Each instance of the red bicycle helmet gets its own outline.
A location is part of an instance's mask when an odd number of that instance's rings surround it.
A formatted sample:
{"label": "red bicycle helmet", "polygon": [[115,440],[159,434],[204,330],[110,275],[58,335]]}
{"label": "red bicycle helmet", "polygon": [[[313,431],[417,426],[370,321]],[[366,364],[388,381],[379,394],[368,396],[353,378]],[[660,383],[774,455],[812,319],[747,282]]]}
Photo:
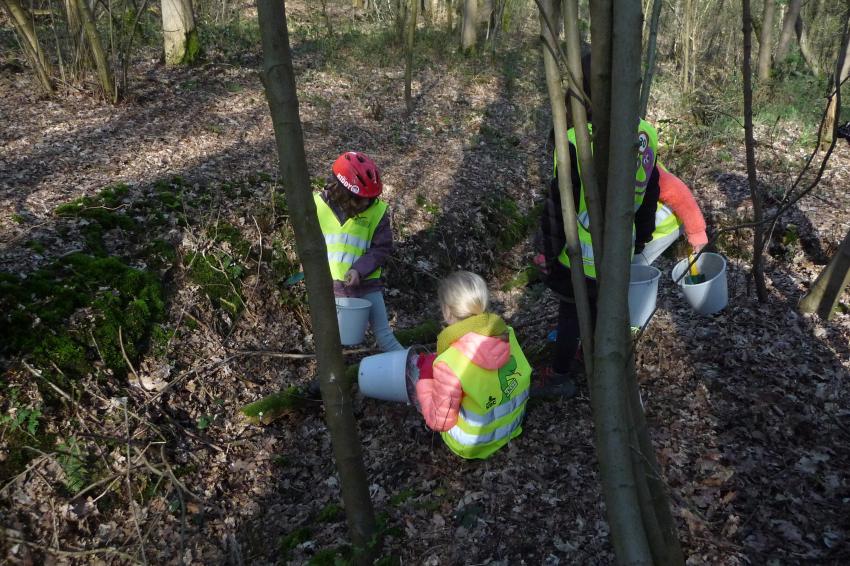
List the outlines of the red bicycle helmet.
{"label": "red bicycle helmet", "polygon": [[382,184],[378,167],[369,157],[362,153],[350,151],[339,156],[334,163],[332,169],[334,175],[343,186],[355,195],[366,198],[373,198],[379,196],[382,191]]}

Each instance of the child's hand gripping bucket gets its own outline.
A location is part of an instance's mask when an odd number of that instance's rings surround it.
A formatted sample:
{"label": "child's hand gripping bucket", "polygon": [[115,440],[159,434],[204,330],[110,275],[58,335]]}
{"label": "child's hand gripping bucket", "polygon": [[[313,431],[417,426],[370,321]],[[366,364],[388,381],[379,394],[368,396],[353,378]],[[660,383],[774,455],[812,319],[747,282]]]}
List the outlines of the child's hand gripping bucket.
{"label": "child's hand gripping bucket", "polygon": [[359,344],[363,342],[368,323],[371,306],[371,302],[365,299],[359,298],[353,298],[339,297],[335,299],[341,344],[345,346],[351,346]]}
{"label": "child's hand gripping bucket", "polygon": [[655,308],[657,298],[658,284],[661,273],[657,268],[647,265],[632,264],[630,268],[630,283],[628,300],[629,307],[630,325],[634,327],[642,327],[646,324]]}
{"label": "child's hand gripping bucket", "polygon": [[675,265],[672,271],[672,280],[677,282],[691,307],[701,314],[707,315],[715,313],[723,309],[728,303],[728,296],[726,266],[725,258],[721,255],[713,253],[703,253],[698,258],[696,262],[699,272],[705,276],[705,282],[693,284],[688,282],[687,270],[690,262],[687,258],[680,261]]}
{"label": "child's hand gripping bucket", "polygon": [[361,394],[373,398],[389,401],[411,402],[408,386],[408,372],[415,372],[417,354],[413,347],[407,349],[391,351],[367,357],[361,360],[359,367],[358,384]]}

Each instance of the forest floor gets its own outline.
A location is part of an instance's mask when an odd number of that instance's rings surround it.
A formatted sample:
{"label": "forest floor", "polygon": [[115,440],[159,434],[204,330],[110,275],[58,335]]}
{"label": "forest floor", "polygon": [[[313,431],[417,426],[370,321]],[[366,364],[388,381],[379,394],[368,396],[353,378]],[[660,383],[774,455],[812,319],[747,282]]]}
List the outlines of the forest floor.
{"label": "forest floor", "polygon": [[[112,108],[86,92],[69,92],[50,101],[37,97],[27,74],[0,75],[0,272],[24,282],[70,256],[117,257],[163,282],[166,310],[138,339],[112,366],[99,330],[88,331],[92,371],[75,377],[57,360],[3,351],[0,397],[0,554],[9,564],[57,563],[332,563],[347,552],[348,534],[321,403],[308,398],[266,427],[247,423],[238,409],[266,395],[307,383],[316,372],[313,360],[279,356],[313,351],[302,284],[288,279],[299,270],[278,178],[273,130],[259,77],[259,41],[254,40],[210,53],[203,64],[189,69],[165,70],[153,56],[134,67],[128,99]],[[847,564],[850,557],[850,296],[832,322],[798,314],[794,306],[845,235],[850,219],[850,149],[841,142],[817,188],[780,220],[766,262],[769,302],[758,304],[748,275],[751,235],[741,231],[716,242],[728,261],[729,307],[711,317],[695,315],[668,277],[675,260],[664,256],[657,311],[637,347],[643,398],[689,564]],[[484,274],[493,289],[493,308],[513,325],[537,365],[545,361],[558,303],[542,286],[523,284],[537,212],[552,165],[545,143],[550,122],[536,33],[531,25],[503,38],[497,56],[465,59],[451,52],[452,39],[438,30],[421,31],[414,75],[415,110],[405,116],[400,47],[356,17],[329,37],[317,14],[295,1],[288,6],[308,165],[318,187],[341,150],[364,150],[381,166],[398,246],[389,267],[386,295],[393,327],[401,330],[438,317],[434,281],[453,268]],[[521,437],[487,461],[468,462],[451,455],[412,407],[355,396],[355,407],[373,501],[391,562],[411,564],[612,564],[593,445],[593,426],[586,384],[575,399],[530,402]],[[658,86],[650,117],[661,129],[661,159],[691,186],[712,230],[740,222],[750,214],[741,131],[717,136],[692,124],[668,89]],[[779,121],[758,127],[760,177],[775,204],[806,156],[805,127]],[[92,305],[77,309],[67,322],[73,339],[100,319]],[[1,327],[3,332],[54,335],[58,330],[35,317],[30,328]]]}

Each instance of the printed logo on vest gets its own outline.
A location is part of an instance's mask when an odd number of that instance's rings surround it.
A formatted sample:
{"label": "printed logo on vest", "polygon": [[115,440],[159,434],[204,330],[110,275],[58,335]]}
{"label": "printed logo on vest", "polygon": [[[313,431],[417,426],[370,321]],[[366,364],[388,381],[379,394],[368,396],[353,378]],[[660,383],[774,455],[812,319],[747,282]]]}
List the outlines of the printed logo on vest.
{"label": "printed logo on vest", "polygon": [[496,403],[496,398],[491,395],[490,397],[489,395],[488,401],[485,406],[488,409],[492,408]]}
{"label": "printed logo on vest", "polygon": [[498,376],[500,383],[500,388],[503,394],[503,403],[510,399],[511,393],[518,387],[518,380],[510,376],[518,375],[517,367],[517,363],[513,355],[511,355],[507,363],[498,370]]}

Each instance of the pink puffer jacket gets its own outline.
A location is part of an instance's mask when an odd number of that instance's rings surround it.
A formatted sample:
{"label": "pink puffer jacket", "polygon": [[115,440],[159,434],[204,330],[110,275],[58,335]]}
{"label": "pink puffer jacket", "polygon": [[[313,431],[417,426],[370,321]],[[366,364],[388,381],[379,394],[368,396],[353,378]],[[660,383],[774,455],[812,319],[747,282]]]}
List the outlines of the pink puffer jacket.
{"label": "pink puffer jacket", "polygon": [[660,176],[659,180],[660,190],[659,201],[668,206],[684,225],[686,237],[691,246],[695,248],[703,246],[708,242],[706,231],[706,223],[698,205],[690,190],[684,182],[659,164],[658,168]]}
{"label": "pink puffer jacket", "polygon": [[[444,361],[438,361],[433,367],[433,379],[421,379],[416,386],[416,394],[427,426],[433,430],[443,432],[450,430],[456,424],[460,408],[463,392],[460,379]],[[469,332],[451,344],[474,364],[484,369],[497,370],[510,360],[510,345],[506,336],[486,336],[473,332]]]}

